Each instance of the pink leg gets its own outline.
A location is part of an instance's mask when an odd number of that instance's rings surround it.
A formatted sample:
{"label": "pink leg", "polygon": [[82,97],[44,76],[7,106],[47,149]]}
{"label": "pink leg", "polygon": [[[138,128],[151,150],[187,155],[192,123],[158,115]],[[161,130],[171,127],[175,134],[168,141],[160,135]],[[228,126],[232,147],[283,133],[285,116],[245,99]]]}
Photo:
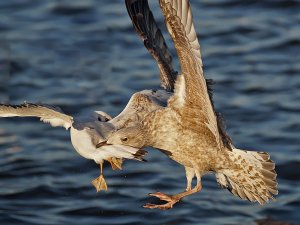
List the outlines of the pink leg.
{"label": "pink leg", "polygon": [[159,199],[167,202],[167,203],[159,205],[147,203],[144,207],[143,205],[144,208],[155,209],[159,209],[164,210],[171,209],[173,206],[175,204],[181,200],[183,198],[189,195],[196,193],[200,191],[202,187],[201,183],[198,183],[193,189],[185,191],[181,193],[174,195],[167,195],[163,193],[159,192],[148,194],[151,196],[153,196],[159,198]]}

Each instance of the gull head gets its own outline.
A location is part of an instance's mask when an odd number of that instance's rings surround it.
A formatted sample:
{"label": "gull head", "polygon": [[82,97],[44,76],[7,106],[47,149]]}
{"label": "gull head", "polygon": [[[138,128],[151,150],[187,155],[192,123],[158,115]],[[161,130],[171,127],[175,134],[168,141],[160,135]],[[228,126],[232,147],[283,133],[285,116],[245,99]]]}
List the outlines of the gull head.
{"label": "gull head", "polygon": [[101,122],[106,122],[112,119],[112,117],[108,114],[102,111],[94,111],[93,113],[93,117],[97,120]]}
{"label": "gull head", "polygon": [[112,133],[108,136],[107,144],[119,145],[123,145],[130,146],[135,148],[139,148],[139,149],[146,146],[146,139],[144,134],[142,130],[139,126],[135,126],[135,127],[124,128],[116,131]]}

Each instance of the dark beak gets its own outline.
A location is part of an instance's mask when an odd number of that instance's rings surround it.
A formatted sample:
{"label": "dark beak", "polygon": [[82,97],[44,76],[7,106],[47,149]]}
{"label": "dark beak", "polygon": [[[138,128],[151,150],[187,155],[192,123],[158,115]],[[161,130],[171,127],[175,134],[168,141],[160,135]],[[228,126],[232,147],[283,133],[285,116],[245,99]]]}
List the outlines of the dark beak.
{"label": "dark beak", "polygon": [[105,146],[111,145],[112,144],[108,144],[107,141],[105,141],[98,143],[96,146],[96,148],[99,148]]}

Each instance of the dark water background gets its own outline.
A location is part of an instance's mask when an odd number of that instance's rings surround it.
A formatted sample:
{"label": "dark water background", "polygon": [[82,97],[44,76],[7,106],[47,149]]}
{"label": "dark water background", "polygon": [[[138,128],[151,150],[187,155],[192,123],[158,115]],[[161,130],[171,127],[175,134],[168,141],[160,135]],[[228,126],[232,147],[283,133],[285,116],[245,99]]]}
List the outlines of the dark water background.
{"label": "dark water background", "polygon": [[[176,193],[184,190],[186,182],[183,168],[156,151],[151,151],[147,163],[126,162],[123,171],[113,171],[107,166],[104,171],[110,190],[106,193],[97,193],[89,182],[98,175],[98,165],[81,157],[72,149],[68,132],[60,128],[53,128],[34,119],[0,119],[0,223],[4,225],[17,224],[90,224],[205,224],[212,225],[253,224],[255,219],[270,217],[295,223],[300,222],[300,76],[300,0],[192,0],[195,25],[200,39],[206,76],[215,79],[215,102],[217,109],[224,114],[229,132],[238,148],[269,151],[277,164],[279,191],[278,200],[263,207],[243,201],[220,189],[213,176],[204,176],[202,192],[186,199],[170,211],[143,210],[142,205],[149,201],[147,194],[159,190],[169,193]],[[101,0],[72,1],[0,0],[0,101],[19,104],[25,100],[29,102],[41,102],[60,106],[65,112],[75,116],[83,116],[94,110],[103,110],[113,115],[119,114],[134,91],[159,87],[158,68],[135,34],[122,1]],[[151,1],[151,6],[160,24],[164,28],[161,14],[157,1]]]}

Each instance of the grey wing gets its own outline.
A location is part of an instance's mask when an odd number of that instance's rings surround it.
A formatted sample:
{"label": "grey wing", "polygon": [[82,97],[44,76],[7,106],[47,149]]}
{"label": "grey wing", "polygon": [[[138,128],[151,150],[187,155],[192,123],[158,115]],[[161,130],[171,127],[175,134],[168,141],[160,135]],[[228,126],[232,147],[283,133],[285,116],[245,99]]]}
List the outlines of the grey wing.
{"label": "grey wing", "polygon": [[97,144],[102,141],[105,141],[110,133],[114,131],[115,130],[115,126],[111,123],[105,122],[95,122],[92,127],[96,130],[94,131],[97,132],[97,135],[100,136],[100,142],[99,139]]}
{"label": "grey wing", "polygon": [[85,130],[88,134],[91,139],[92,142],[95,147],[100,142],[102,142],[106,140],[108,135],[113,131],[115,130],[115,128],[113,124],[108,122],[93,121],[87,122],[80,122],[76,121],[72,124],[75,129],[80,131]]}
{"label": "grey wing", "polygon": [[73,118],[71,116],[67,115],[59,108],[54,106],[43,104],[24,103],[18,105],[0,104],[0,117],[36,117],[40,118],[40,120],[46,123],[50,123],[53,127],[60,126],[65,127],[66,129],[70,128],[73,122]]}
{"label": "grey wing", "polygon": [[96,147],[97,144],[102,142],[106,140],[106,138],[94,128],[87,127],[85,128],[84,129],[87,134],[88,134],[91,139],[92,144]]}
{"label": "grey wing", "polygon": [[127,0],[125,1],[128,13],[132,21],[134,27],[136,31],[143,41],[145,46],[156,61],[160,70],[160,75],[162,86],[168,91],[173,91],[177,73],[173,68],[172,62],[172,58],[160,29],[159,29],[151,11],[148,4],[148,0]]}

